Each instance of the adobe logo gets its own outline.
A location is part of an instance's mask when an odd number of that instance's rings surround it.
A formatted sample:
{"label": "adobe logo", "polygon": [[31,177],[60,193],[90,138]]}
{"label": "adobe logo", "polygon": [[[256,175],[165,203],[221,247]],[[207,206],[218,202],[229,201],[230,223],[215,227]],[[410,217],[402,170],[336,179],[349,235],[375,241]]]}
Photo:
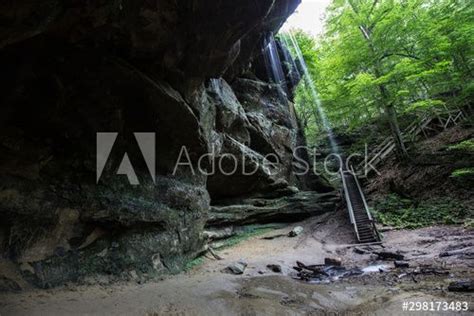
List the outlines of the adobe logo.
{"label": "adobe logo", "polygon": [[[97,143],[96,152],[96,183],[98,183],[100,179],[117,138],[118,133],[114,132],[108,133],[97,133],[96,136]],[[141,154],[142,154],[150,174],[154,183],[156,183],[155,164],[156,158],[156,154],[155,150],[156,146],[155,139],[155,133],[143,133],[135,132],[134,136],[138,144]],[[122,175],[126,175],[130,184],[133,185],[140,185],[138,178],[127,153],[125,153],[120,164],[116,174]]]}

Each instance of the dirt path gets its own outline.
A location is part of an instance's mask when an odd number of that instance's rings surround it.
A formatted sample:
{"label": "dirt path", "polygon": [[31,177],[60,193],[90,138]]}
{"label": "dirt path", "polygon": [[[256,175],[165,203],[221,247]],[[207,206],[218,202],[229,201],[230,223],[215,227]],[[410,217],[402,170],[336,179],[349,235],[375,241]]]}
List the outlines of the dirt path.
{"label": "dirt path", "polygon": [[[359,254],[347,245],[354,242],[352,233],[342,211],[335,214],[314,218],[299,224],[304,227],[304,233],[296,238],[280,237],[270,240],[261,238],[286,233],[295,225],[249,239],[236,246],[218,252],[223,260],[206,259],[204,264],[187,273],[166,278],[162,281],[143,284],[132,283],[98,286],[73,286],[65,288],[0,295],[0,315],[62,315],[66,314],[167,315],[283,315],[316,314],[325,311],[400,315],[403,301],[473,301],[469,294],[457,294],[446,291],[447,284],[454,280],[473,277],[473,260],[468,256],[454,256],[439,258],[439,252],[474,244],[474,233],[459,227],[435,227],[409,231],[393,231],[385,233],[385,250],[401,250],[414,268],[428,265],[441,269],[448,268],[450,274],[403,276],[404,271],[396,268],[384,273],[377,272],[349,278],[326,284],[311,284],[293,279],[295,272],[292,268],[296,260],[309,264],[323,263],[325,257],[340,257],[346,267],[363,267],[380,263],[370,252],[379,249],[375,246],[371,248],[364,248],[367,253]],[[243,275],[233,275],[221,272],[227,265],[242,259],[249,264]],[[280,264],[283,273],[275,273],[266,268],[267,264]]]}

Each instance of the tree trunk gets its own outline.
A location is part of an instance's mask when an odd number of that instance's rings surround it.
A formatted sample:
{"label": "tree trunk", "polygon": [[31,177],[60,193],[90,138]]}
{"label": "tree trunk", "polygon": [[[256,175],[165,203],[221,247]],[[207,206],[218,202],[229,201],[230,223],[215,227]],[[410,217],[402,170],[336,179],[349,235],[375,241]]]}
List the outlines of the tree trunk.
{"label": "tree trunk", "polygon": [[396,147],[398,156],[403,159],[408,158],[408,153],[402,137],[402,134],[399,127],[396,111],[393,105],[389,104],[391,105],[386,106],[385,109],[387,118],[389,122],[392,133]]}
{"label": "tree trunk", "polygon": [[[403,159],[408,158],[408,153],[405,145],[403,139],[402,134],[399,127],[397,115],[394,105],[390,102],[388,92],[386,86],[380,83],[379,87],[380,95],[381,93],[382,104],[391,129],[393,139],[395,143],[398,156]],[[380,78],[380,65],[376,64],[375,73],[377,78]]]}

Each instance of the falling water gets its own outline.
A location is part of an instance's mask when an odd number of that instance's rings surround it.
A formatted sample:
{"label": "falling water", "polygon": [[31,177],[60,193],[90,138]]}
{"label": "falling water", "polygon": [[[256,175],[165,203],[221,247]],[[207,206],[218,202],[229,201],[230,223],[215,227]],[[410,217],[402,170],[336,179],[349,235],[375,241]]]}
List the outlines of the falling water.
{"label": "falling water", "polygon": [[277,90],[281,100],[286,104],[288,92],[288,88],[283,70],[281,61],[273,34],[271,34],[267,39],[265,43],[264,54],[265,64],[267,71],[270,75],[272,80],[276,85]]}
{"label": "falling water", "polygon": [[327,133],[331,148],[333,153],[338,154],[340,153],[339,149],[334,137],[330,124],[324,111],[322,107],[321,101],[317,93],[313,83],[313,80],[308,70],[306,63],[304,59],[300,48],[293,34],[289,32],[289,36],[292,45],[297,55],[297,60],[300,65],[300,71],[301,69],[306,80],[305,85],[309,90],[312,99],[315,105],[315,109],[316,111],[314,115],[317,117],[319,117]]}
{"label": "falling water", "polygon": [[283,49],[283,53],[285,57],[285,60],[289,61],[291,64],[290,75],[291,85],[296,86],[299,82],[302,77],[294,59],[290,54],[289,50],[290,44],[287,37],[285,36],[284,36],[279,39],[283,41],[284,45],[287,49]]}

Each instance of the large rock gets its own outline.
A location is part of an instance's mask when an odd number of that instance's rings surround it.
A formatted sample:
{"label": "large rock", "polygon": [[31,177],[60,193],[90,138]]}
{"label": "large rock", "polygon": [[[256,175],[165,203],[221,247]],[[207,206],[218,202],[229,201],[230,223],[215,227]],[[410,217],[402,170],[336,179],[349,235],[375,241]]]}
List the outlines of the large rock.
{"label": "large rock", "polygon": [[[156,269],[151,257],[158,256],[166,263],[160,273],[175,272],[199,251],[204,242],[202,234],[210,199],[205,187],[206,177],[181,167],[175,175],[171,175],[182,146],[188,148],[192,162],[208,151],[210,127],[204,123],[215,118],[213,111],[195,113],[194,107],[167,83],[149,77],[120,59],[97,56],[95,51],[64,52],[59,56],[48,56],[48,50],[37,50],[37,56],[20,72],[11,64],[30,53],[6,50],[3,54],[4,72],[0,75],[2,83],[2,121],[0,139],[2,154],[0,161],[0,213],[8,228],[8,252],[10,257],[20,263],[30,263],[34,268],[34,276],[27,276],[37,285],[48,286],[98,273],[114,274],[137,265],[143,273],[153,274]],[[96,132],[117,132],[118,136],[99,182],[96,184]],[[134,132],[156,132],[156,174],[153,178],[134,137]],[[128,155],[140,183],[136,186],[131,185],[126,177],[115,174],[125,153]],[[104,231],[98,241],[85,248],[80,248],[92,231],[98,228]],[[119,243],[118,251],[106,251],[113,242]],[[178,120],[186,129],[174,128]]]}
{"label": "large rock", "polygon": [[256,223],[289,222],[300,221],[311,216],[319,215],[328,212],[334,211],[337,197],[334,193],[327,193],[321,194],[311,191],[303,191],[293,195],[274,199],[256,198],[246,199],[241,201],[242,204],[233,204],[221,206],[212,206],[210,210],[209,218],[207,222],[207,226],[217,226],[244,225]]}
{"label": "large rock", "polygon": [[305,145],[301,140],[297,118],[292,103],[283,95],[278,85],[256,80],[237,78],[232,85],[233,89],[223,80],[211,80],[208,90],[210,102],[216,108],[216,132],[213,138],[214,168],[212,173],[208,178],[207,187],[215,205],[222,199],[270,191],[285,184],[311,189],[327,191],[328,186],[310,181],[308,175],[297,177],[295,171],[295,156],[307,159],[307,155],[301,155],[297,148]]}
{"label": "large rock", "polygon": [[54,36],[64,42],[104,47],[125,58],[135,60],[147,69],[153,70],[163,78],[167,78],[187,96],[192,94],[196,88],[208,78],[219,77],[238,59],[234,75],[238,75],[252,57],[263,36],[278,29],[294,10],[301,0],[242,0],[237,3],[226,1],[204,0],[190,2],[167,0],[154,1],[140,0],[110,0],[94,2],[45,0],[39,1],[19,0],[14,2],[4,2],[0,4],[0,20],[5,21],[0,28],[0,48],[40,35]]}
{"label": "large rock", "polygon": [[[178,271],[204,247],[203,229],[209,216],[210,203],[233,199],[233,204],[214,208],[207,224],[249,223],[298,219],[330,209],[334,202],[332,194],[304,193],[288,196],[297,191],[293,186],[308,188],[308,179],[293,176],[293,150],[304,142],[292,104],[276,85],[242,77],[262,48],[263,39],[276,32],[300,0],[186,1],[111,0],[99,1],[37,1],[17,0],[0,4],[0,128],[0,248],[7,258],[17,265],[26,279],[41,287],[55,286],[70,281],[83,281],[94,275],[108,275],[114,278],[144,278]],[[210,171],[213,161],[224,157],[223,164],[227,169],[226,152],[245,159],[240,166],[257,169],[256,173],[248,177],[238,173],[228,176],[221,172],[209,176],[197,168]],[[98,182],[96,176],[97,133],[118,133]],[[146,158],[136,133],[155,133],[154,147],[145,147]],[[266,165],[270,153],[279,159],[271,168]],[[258,199],[267,206],[254,206],[248,198]],[[130,165],[134,171],[134,176],[123,174]],[[176,165],[183,157],[183,148],[185,165]],[[324,191],[324,185],[309,188]],[[156,161],[150,163],[149,155],[156,156]]]}
{"label": "large rock", "polygon": [[232,138],[246,146],[250,143],[250,137],[249,130],[250,124],[247,118],[245,111],[235,95],[234,92],[224,79],[211,79],[209,84],[208,93],[210,101],[216,110],[215,130],[219,133],[226,134],[232,137]]}
{"label": "large rock", "polygon": [[243,196],[253,193],[272,190],[278,183],[279,165],[275,165],[264,156],[239,142],[227,135],[223,135],[221,140],[222,144],[221,150],[216,155],[214,161],[214,172],[208,177],[207,187],[210,194],[213,199],[217,200],[230,197]]}

